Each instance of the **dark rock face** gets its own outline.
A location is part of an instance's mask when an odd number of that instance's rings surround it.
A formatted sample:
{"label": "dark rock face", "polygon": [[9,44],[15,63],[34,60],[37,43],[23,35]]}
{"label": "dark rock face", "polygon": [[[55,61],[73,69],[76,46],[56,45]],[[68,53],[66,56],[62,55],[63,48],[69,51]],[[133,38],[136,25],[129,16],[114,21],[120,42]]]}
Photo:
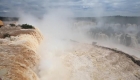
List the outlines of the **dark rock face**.
{"label": "dark rock face", "polygon": [[140,42],[140,31],[139,31],[136,36],[136,37],[138,41],[139,44]]}
{"label": "dark rock face", "polygon": [[0,20],[5,21],[18,21],[20,19],[17,17],[0,17]]}
{"label": "dark rock face", "polygon": [[124,45],[129,46],[130,46],[131,42],[131,37],[128,36],[128,34],[125,35],[126,44]]}

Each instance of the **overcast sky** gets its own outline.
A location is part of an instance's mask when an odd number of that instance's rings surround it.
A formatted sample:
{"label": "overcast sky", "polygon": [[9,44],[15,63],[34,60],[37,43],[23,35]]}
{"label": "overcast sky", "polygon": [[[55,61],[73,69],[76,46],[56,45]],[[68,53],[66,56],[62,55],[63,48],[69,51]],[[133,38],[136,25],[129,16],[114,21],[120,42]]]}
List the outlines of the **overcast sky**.
{"label": "overcast sky", "polygon": [[8,11],[9,12],[14,15],[19,11],[22,10],[26,12],[28,12],[34,14],[42,14],[47,13],[48,8],[49,9],[60,8],[65,8],[70,10],[75,14],[73,15],[80,16],[107,16],[116,15],[133,16],[140,16],[140,0],[0,0],[0,15],[9,15]]}

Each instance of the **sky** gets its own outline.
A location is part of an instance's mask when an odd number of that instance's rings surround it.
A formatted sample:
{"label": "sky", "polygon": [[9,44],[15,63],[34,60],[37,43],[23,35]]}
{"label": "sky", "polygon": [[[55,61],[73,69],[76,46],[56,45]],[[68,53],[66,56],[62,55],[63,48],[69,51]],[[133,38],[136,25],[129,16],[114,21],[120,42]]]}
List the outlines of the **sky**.
{"label": "sky", "polygon": [[140,16],[140,0],[0,0],[0,16],[17,16],[17,13],[21,11],[22,11],[36,15],[42,15],[48,12],[48,10],[60,8],[63,8],[68,9],[73,12],[75,16],[87,17],[102,16],[123,15],[121,16]]}

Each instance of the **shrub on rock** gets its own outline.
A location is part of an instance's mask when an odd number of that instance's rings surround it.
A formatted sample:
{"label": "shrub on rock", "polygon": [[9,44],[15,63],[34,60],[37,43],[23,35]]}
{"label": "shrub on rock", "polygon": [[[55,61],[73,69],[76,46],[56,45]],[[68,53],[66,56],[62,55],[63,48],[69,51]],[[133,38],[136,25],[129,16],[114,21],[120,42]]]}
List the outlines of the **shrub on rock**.
{"label": "shrub on rock", "polygon": [[26,24],[22,24],[20,27],[23,29],[35,29],[32,25]]}
{"label": "shrub on rock", "polygon": [[14,24],[8,24],[12,27],[17,26]]}

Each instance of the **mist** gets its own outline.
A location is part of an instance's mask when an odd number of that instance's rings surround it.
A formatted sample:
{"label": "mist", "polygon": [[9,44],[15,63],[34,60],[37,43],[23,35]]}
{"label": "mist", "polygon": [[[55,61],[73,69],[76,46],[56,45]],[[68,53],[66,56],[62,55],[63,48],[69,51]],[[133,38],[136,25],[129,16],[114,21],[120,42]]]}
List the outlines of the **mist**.
{"label": "mist", "polygon": [[[77,29],[73,26],[74,22],[75,21],[69,18],[74,17],[73,13],[68,9],[53,9],[48,12],[48,13],[44,15],[42,19],[38,19],[38,18],[29,14],[24,13],[20,14],[20,20],[17,22],[20,24],[25,23],[30,24],[36,27],[40,30],[44,37],[44,40],[41,45],[38,51],[38,52],[41,56],[41,60],[39,66],[39,71],[38,76],[39,76],[41,80],[48,80],[46,79],[55,80],[70,80],[71,78],[71,68],[68,67],[65,62],[66,56],[71,55],[73,54],[71,53],[70,52],[71,49],[72,51],[74,44],[70,41],[83,42],[87,40],[86,36],[83,32],[76,30]],[[74,80],[76,79],[71,79]],[[83,74],[84,76],[84,73]]]}
{"label": "mist", "polygon": [[[68,80],[93,80],[90,76],[90,69],[92,72],[93,64],[93,63],[84,56],[76,56],[70,51],[74,51],[76,43],[87,44],[92,44],[92,42],[97,42],[97,46],[98,45],[104,46],[112,48],[116,48],[129,54],[138,57],[140,57],[139,51],[137,47],[133,46],[133,47],[123,45],[123,43],[119,43],[119,42],[114,40],[116,39],[113,35],[109,34],[112,34],[118,33],[119,34],[123,32],[124,34],[131,33],[137,34],[139,32],[138,31],[137,27],[133,28],[130,26],[126,25],[124,25],[128,27],[124,29],[122,27],[117,24],[106,24],[104,23],[108,20],[103,20],[99,23],[84,21],[77,21],[73,18],[75,18],[74,12],[69,9],[62,8],[58,8],[56,9],[52,9],[48,10],[46,14],[45,13],[41,19],[40,19],[33,15],[25,12],[18,13],[20,18],[18,22],[20,24],[25,23],[30,24],[36,27],[40,30],[44,37],[44,41],[41,44],[39,49],[38,50],[39,55],[40,53],[41,58],[39,66],[39,70],[38,75],[41,80]],[[79,71],[78,69],[83,66],[87,66],[86,71]],[[110,32],[108,35],[103,32]],[[100,35],[100,33],[104,34],[106,35]],[[110,36],[111,37],[107,37],[105,36]],[[102,13],[103,9],[101,9]],[[100,9],[98,12],[100,13]],[[111,31],[113,30],[114,32]]]}

